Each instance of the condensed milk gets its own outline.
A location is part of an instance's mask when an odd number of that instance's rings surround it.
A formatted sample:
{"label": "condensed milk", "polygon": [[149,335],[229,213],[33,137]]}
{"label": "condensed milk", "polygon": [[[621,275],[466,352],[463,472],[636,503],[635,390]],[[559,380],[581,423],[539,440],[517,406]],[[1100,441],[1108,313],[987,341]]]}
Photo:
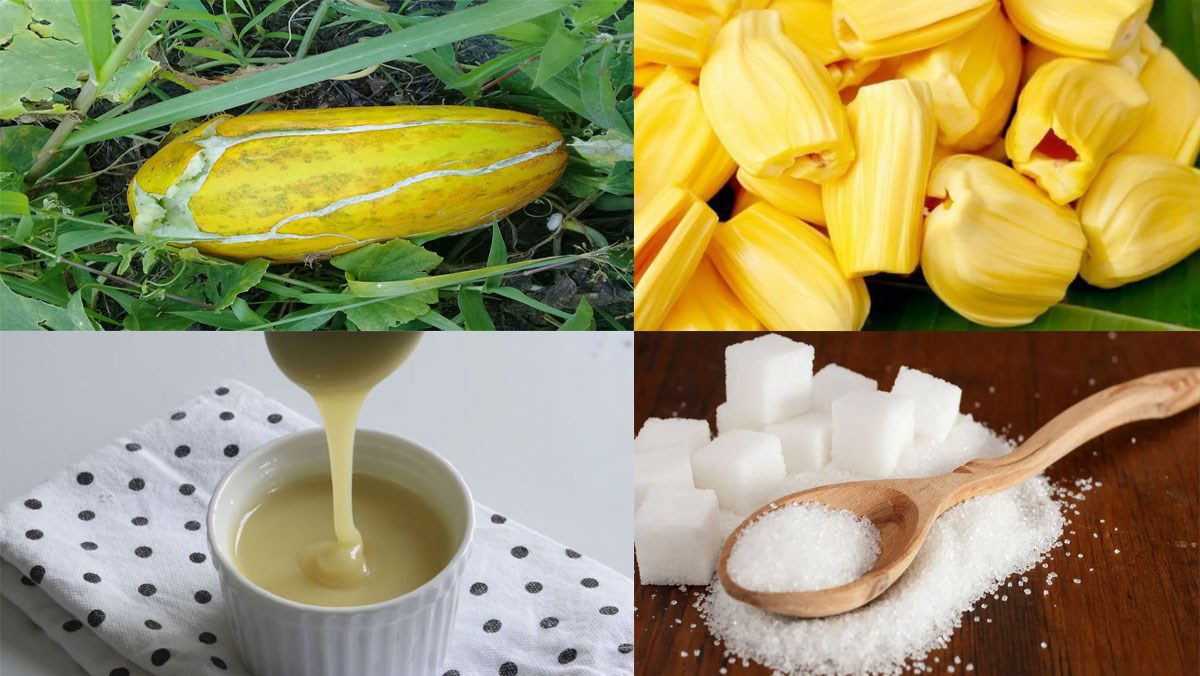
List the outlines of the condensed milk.
{"label": "condensed milk", "polygon": [[255,584],[282,597],[310,605],[351,606],[380,602],[409,592],[435,576],[453,555],[453,539],[441,517],[412,490],[382,478],[353,475],[353,455],[355,431],[360,409],[369,391],[402,364],[418,343],[420,334],[408,332],[349,333],[283,333],[265,335],[271,355],[284,374],[313,397],[324,423],[329,454],[330,474],[297,481],[273,489],[243,517],[234,542],[234,559],[241,572]]}

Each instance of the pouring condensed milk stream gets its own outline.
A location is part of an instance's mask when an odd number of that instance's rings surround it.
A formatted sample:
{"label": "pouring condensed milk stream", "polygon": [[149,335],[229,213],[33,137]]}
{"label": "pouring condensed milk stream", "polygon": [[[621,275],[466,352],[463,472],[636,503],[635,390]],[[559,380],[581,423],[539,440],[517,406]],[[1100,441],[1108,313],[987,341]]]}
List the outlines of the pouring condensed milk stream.
{"label": "pouring condensed milk stream", "polygon": [[[330,482],[317,478],[278,488],[275,508],[270,497],[244,518],[236,554],[243,571],[255,570],[261,586],[263,578],[277,580],[275,592],[292,599],[322,605],[353,605],[385,599],[355,597],[353,592],[375,578],[405,574],[392,556],[377,571],[370,567],[373,551],[364,550],[364,537],[355,523],[354,502],[380,507],[368,516],[378,523],[403,513],[410,538],[431,540],[434,562],[442,557],[438,541],[446,539],[435,514],[411,491],[383,479],[353,476],[353,453],[357,420],[366,395],[404,362],[420,340],[417,332],[346,333],[298,333],[278,332],[265,335],[269,351],[282,373],[313,397],[325,426],[329,454]],[[328,514],[328,488],[332,489],[333,532],[322,535],[314,532],[311,522]],[[280,561],[298,537],[312,538],[296,561]],[[379,538],[380,549],[399,546],[390,532]],[[353,496],[356,485],[364,495]],[[297,565],[304,579],[294,574]],[[272,543],[278,537],[287,542]]]}

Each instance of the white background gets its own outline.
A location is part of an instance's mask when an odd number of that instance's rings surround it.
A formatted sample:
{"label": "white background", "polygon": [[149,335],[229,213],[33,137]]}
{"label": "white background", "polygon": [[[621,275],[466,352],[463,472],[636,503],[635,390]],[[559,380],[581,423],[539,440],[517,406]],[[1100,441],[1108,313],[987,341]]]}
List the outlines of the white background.
{"label": "white background", "polygon": [[[443,454],[461,471],[477,501],[632,577],[632,435],[633,351],[630,333],[426,333],[412,358],[368,397],[359,426],[404,435]],[[238,379],[314,420],[319,419],[310,399],[274,368],[260,335],[228,333],[82,333],[0,333],[0,504],[11,502],[104,443],[224,379]],[[84,673],[17,608],[5,601],[0,606],[0,672],[6,676],[54,676]]]}

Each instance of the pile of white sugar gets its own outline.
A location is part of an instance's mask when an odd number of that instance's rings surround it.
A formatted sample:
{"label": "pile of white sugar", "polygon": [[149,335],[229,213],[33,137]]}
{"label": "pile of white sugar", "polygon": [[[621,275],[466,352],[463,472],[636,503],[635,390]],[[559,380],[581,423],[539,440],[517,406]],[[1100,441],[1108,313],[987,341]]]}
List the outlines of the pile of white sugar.
{"label": "pile of white sugar", "polygon": [[846,510],[833,510],[820,503],[788,504],[763,515],[743,529],[732,550],[727,565],[730,576],[738,584],[750,590],[774,592],[807,591],[829,589],[855,580],[872,567],[879,554],[879,532],[869,520]]}

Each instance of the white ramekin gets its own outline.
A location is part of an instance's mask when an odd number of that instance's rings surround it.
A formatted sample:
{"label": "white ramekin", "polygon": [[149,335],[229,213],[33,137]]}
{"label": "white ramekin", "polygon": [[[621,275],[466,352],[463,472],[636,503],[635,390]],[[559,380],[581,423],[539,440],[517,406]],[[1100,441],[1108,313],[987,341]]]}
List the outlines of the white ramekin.
{"label": "white ramekin", "polygon": [[312,606],[285,599],[252,584],[234,565],[232,555],[238,525],[249,509],[270,489],[303,477],[329,473],[328,454],[323,430],[318,428],[283,436],[259,448],[238,462],[216,487],[207,512],[208,539],[227,608],[233,622],[237,647],[246,666],[257,676],[406,676],[434,673],[443,660],[449,642],[474,528],[474,512],[470,491],[458,472],[439,455],[411,441],[379,432],[358,430],[354,462],[356,472],[388,479],[416,491],[440,513],[460,541],[451,562],[428,583],[400,597],[372,605],[343,608]]}

